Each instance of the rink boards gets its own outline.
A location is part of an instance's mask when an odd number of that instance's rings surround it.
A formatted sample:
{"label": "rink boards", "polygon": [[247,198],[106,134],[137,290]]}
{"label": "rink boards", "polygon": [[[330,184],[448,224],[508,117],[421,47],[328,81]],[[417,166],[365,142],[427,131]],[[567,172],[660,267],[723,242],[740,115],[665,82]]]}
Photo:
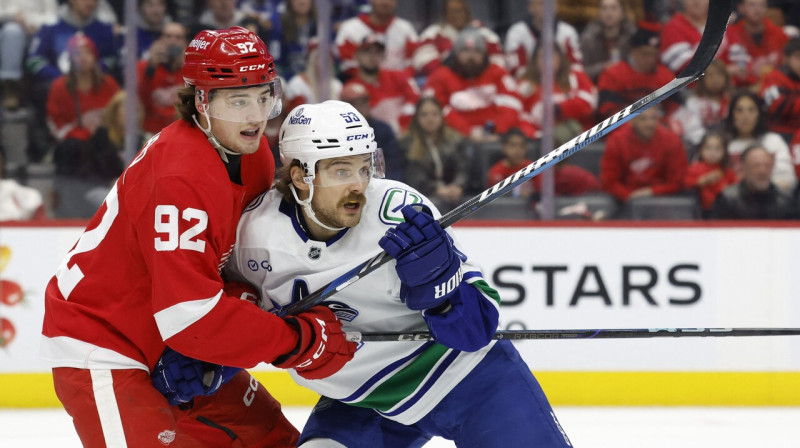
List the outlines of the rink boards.
{"label": "rink boards", "polygon": [[[632,224],[594,225],[569,222],[558,227],[539,224],[473,222],[457,227],[457,237],[469,256],[480,263],[487,281],[498,289],[505,303],[501,310],[501,328],[538,329],[713,327],[800,327],[800,225],[737,223],[733,225],[712,226],[648,223],[648,227]],[[636,339],[630,340],[520,341],[516,345],[556,405],[800,405],[800,336],[769,337]],[[48,227],[4,225],[0,233],[0,334],[6,335],[6,346],[0,350],[0,407],[13,406],[35,407],[57,405],[47,368],[37,358],[43,310],[42,296],[45,287],[64,255],[80,235],[82,223],[57,223]],[[308,405],[316,401],[316,395],[293,384],[287,374],[261,365],[253,371],[284,404]],[[21,303],[11,293],[18,286],[25,294]]]}

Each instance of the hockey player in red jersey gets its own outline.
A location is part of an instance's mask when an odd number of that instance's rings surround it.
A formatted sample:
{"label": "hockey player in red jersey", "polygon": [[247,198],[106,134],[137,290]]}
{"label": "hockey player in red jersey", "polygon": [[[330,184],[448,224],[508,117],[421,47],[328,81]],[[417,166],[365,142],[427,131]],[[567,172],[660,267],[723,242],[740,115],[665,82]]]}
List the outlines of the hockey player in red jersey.
{"label": "hockey player in red jersey", "polygon": [[[52,366],[56,394],[67,410],[85,447],[294,447],[299,433],[282,415],[279,405],[257,381],[241,370],[265,361],[312,379],[330,376],[351,359],[356,346],[344,340],[338,319],[325,307],[316,307],[295,317],[286,319],[261,311],[256,305],[229,293],[220,272],[233,247],[240,213],[249,202],[270,187],[274,174],[274,160],[263,134],[267,121],[280,113],[280,83],[265,45],[253,32],[237,27],[225,30],[200,32],[186,49],[182,74],[188,86],[179,92],[178,110],[181,118],[150,139],[122,174],[72,250],[67,254],[46,289],[42,355]],[[186,393],[179,387],[168,392],[169,402],[153,384],[150,373],[166,350],[165,358],[175,352],[227,367],[193,368],[192,373],[203,378],[201,395],[177,407]]]}

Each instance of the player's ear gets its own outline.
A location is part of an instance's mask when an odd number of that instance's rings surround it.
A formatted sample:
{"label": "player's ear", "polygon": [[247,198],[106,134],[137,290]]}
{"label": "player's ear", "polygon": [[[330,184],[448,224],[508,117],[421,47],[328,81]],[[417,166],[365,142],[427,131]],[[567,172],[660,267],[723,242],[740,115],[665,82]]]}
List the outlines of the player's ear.
{"label": "player's ear", "polygon": [[300,191],[308,191],[309,187],[304,180],[304,171],[302,167],[298,166],[291,166],[290,170],[290,174],[292,182],[295,188]]}

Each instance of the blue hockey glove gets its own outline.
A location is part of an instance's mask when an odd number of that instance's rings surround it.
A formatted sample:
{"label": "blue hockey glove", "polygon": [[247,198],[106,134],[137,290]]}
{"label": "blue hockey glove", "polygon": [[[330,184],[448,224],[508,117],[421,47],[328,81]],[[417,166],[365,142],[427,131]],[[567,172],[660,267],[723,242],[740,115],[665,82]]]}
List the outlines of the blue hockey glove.
{"label": "blue hockey glove", "polygon": [[185,356],[167,347],[150,375],[156,389],[168,400],[171,405],[177,405],[191,401],[195,397],[201,395],[213,395],[221,386],[243,369],[212,364]]}
{"label": "blue hockey glove", "polygon": [[389,230],[379,241],[379,246],[396,260],[396,271],[402,283],[400,296],[408,308],[415,310],[422,310],[445,306],[447,300],[456,290],[461,281],[461,261],[451,238],[433,217],[429,208],[421,204],[406,205],[401,211],[406,221]]}

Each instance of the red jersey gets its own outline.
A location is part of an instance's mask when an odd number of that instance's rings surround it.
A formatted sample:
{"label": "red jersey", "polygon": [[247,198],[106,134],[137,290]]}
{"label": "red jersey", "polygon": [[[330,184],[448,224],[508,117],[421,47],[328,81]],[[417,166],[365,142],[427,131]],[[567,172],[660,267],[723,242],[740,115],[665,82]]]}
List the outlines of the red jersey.
{"label": "red jersey", "polygon": [[[609,67],[600,74],[597,85],[599,99],[598,114],[604,119],[672,81],[674,77],[673,73],[665,66],[659,63],[654,71],[650,73],[641,73],[634,70],[628,62],[623,60]],[[673,98],[667,98],[662,104],[666,114],[672,113],[679,105]]]}
{"label": "red jersey", "polygon": [[503,133],[518,125],[522,104],[516,89],[516,83],[505,69],[490,63],[484,72],[474,79],[465,79],[458,75],[448,66],[442,65],[430,75],[423,89],[423,95],[435,97],[444,108],[446,123],[464,135],[468,135],[473,127],[484,127],[489,122],[494,122],[496,133]]}
{"label": "red jersey", "polygon": [[[413,65],[417,72],[424,74],[429,74],[435,69],[450,55],[454,41],[456,40],[460,31],[450,24],[444,22],[432,24],[421,33],[418,46],[413,56]],[[486,44],[487,55],[490,62],[506,68],[505,56],[499,36],[477,20],[472,20],[468,25],[478,31],[483,38]]]}
{"label": "red jersey", "polygon": [[414,80],[406,71],[388,70],[381,69],[378,73],[378,78],[375,83],[369,82],[358,76],[353,77],[350,82],[357,82],[365,87],[369,96],[370,111],[372,116],[389,124],[396,133],[407,129],[415,112],[417,102],[420,96],[419,90]]}
{"label": "red jersey", "polygon": [[[701,206],[703,210],[710,210],[717,196],[728,186],[738,182],[738,178],[731,168],[724,169],[718,164],[712,165],[702,161],[698,161],[690,165],[687,170],[683,180],[684,187],[688,189],[697,188],[699,191]],[[723,170],[723,177],[713,183],[702,186],[698,186],[699,178],[715,170]]]}
{"label": "red jersey", "polygon": [[[487,175],[486,186],[487,188],[491,187],[524,168],[534,162],[525,158],[521,163],[514,165],[509,165],[507,161],[503,159],[494,164],[488,171]],[[533,182],[528,181],[516,187],[510,192],[510,196],[529,196],[534,190]],[[535,177],[534,180],[538,179],[540,177]]]}
{"label": "red jersey", "polygon": [[380,67],[395,70],[405,70],[413,76],[413,69],[411,65],[412,56],[417,47],[418,35],[412,24],[407,20],[396,16],[383,25],[374,24],[367,13],[362,13],[357,16],[346,20],[340,25],[335,39],[335,43],[340,61],[340,68],[343,74],[349,77],[355,74],[358,65],[355,59],[355,54],[365,37],[375,35],[383,37],[385,41],[385,57]]}
{"label": "red jersey", "polygon": [[772,131],[784,134],[793,134],[800,126],[800,78],[784,69],[771,71],[764,79],[760,94],[766,106],[769,127]]}
{"label": "red jersey", "polygon": [[[48,93],[46,106],[48,126],[57,141],[62,141],[68,138],[75,138],[81,140],[88,140],[100,124],[103,111],[110,100],[120,88],[116,81],[109,75],[104,75],[101,85],[97,89],[93,88],[87,92],[79,91],[74,95],[68,91],[66,83],[67,75],[62,75],[53,82]],[[80,117],[77,115],[80,110]]]}
{"label": "red jersey", "polygon": [[800,180],[800,128],[794,134],[792,140],[790,144],[790,151],[791,157],[795,170],[797,176]]}
{"label": "red jersey", "polygon": [[268,362],[294,348],[298,337],[278,316],[264,312],[252,303],[225,295],[220,271],[233,247],[239,217],[249,202],[270,187],[274,174],[274,161],[264,138],[255,154],[241,156],[241,185],[232,182],[216,150],[211,147],[202,131],[181,120],[177,121],[149,140],[118,180],[76,244],[66,256],[46,288],[42,356],[54,367],[117,369],[151,369],[165,350],[165,342],[184,355],[215,363],[240,367],[252,367],[262,361]]}
{"label": "red jersey", "polygon": [[174,105],[178,100],[177,91],[185,85],[180,70],[172,72],[162,65],[148,69],[148,62],[143,60],[137,64],[138,78],[138,89],[140,101],[144,107],[144,121],[141,128],[150,133],[157,133],[177,119],[177,113]]}
{"label": "red jersey", "polygon": [[665,24],[661,36],[661,62],[673,72],[678,73],[686,66],[695,53],[701,38],[703,29],[695,27],[682,13],[678,12]]}
{"label": "red jersey", "polygon": [[651,187],[655,195],[671,194],[681,190],[683,177],[688,164],[685,150],[679,137],[660,125],[651,139],[643,141],[634,131],[631,124],[625,124],[608,137],[601,163],[600,174],[603,189],[623,201],[627,201],[629,194],[640,188]]}
{"label": "red jersey", "polygon": [[[555,118],[559,122],[572,119],[580,122],[584,130],[588,129],[595,124],[594,116],[597,108],[598,98],[597,90],[590,78],[585,72],[572,69],[568,77],[569,87],[566,91],[557,84],[553,85],[553,102],[557,106],[558,114]],[[541,89],[528,80],[522,80],[519,85],[519,93],[522,98],[524,115],[523,119],[530,122],[537,129],[541,129],[543,125],[544,110],[541,95]]]}
{"label": "red jersey", "polygon": [[745,76],[734,76],[732,80],[736,86],[749,86],[754,85],[761,81],[764,76],[782,63],[782,51],[789,38],[782,29],[767,19],[764,19],[764,31],[757,40],[744,29],[744,21],[741,20],[729,26],[726,32],[726,38],[728,42],[728,47],[721,55],[723,60],[729,65],[737,65],[746,69]]}

